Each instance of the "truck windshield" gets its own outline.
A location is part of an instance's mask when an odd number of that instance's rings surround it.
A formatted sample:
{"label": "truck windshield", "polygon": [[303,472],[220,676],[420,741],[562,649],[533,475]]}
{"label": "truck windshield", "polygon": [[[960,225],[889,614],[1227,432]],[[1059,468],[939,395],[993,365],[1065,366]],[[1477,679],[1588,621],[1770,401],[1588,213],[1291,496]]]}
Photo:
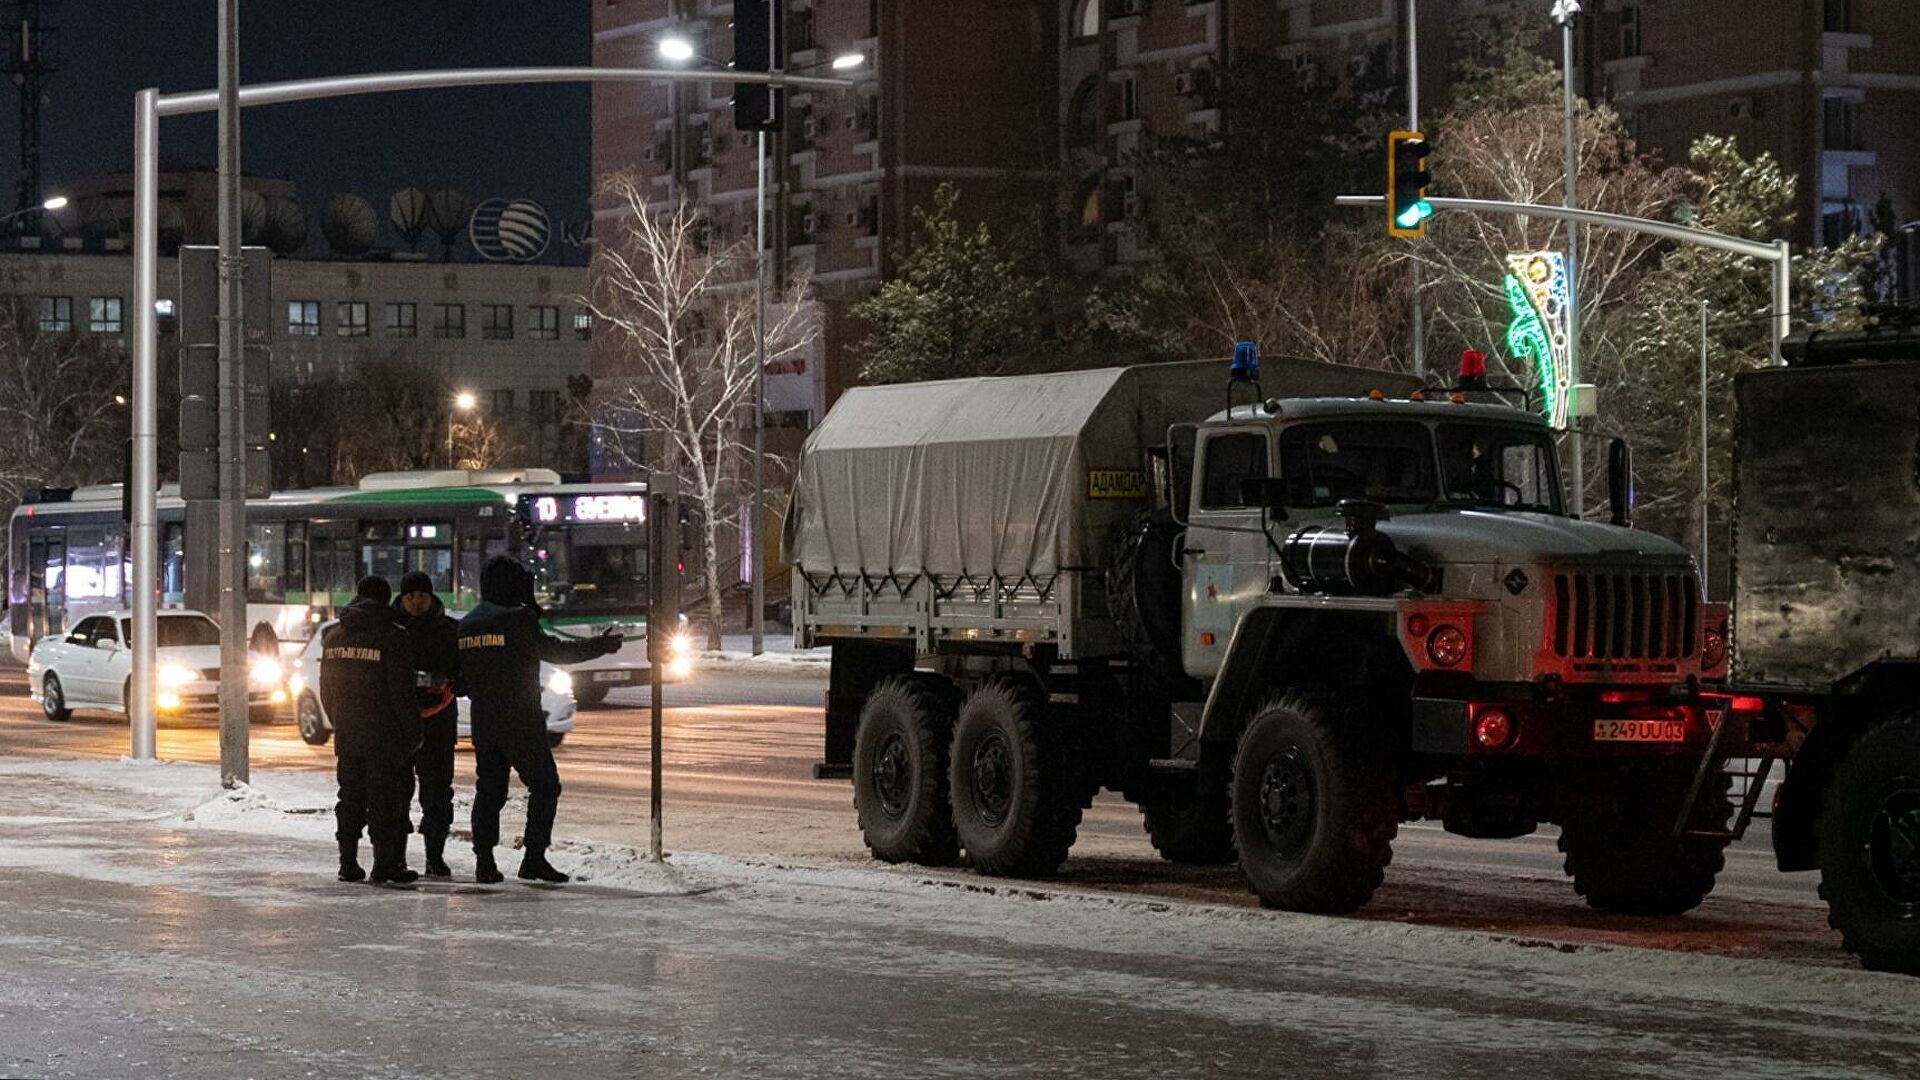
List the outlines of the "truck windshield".
{"label": "truck windshield", "polygon": [[1299,424],[1283,430],[1280,440],[1281,475],[1287,488],[1289,506],[1305,508],[1334,506],[1345,499],[1360,499],[1390,504],[1427,504],[1438,498],[1431,429],[1414,421],[1345,420]]}
{"label": "truck windshield", "polygon": [[647,606],[645,528],[644,523],[574,524],[540,527],[532,535],[528,553],[539,602],[556,613],[583,614],[644,614]]}
{"label": "truck windshield", "polygon": [[1561,512],[1561,490],[1552,442],[1545,432],[1508,426],[1444,423],[1437,428],[1443,484],[1443,501],[1450,505],[1525,510],[1557,514]]}

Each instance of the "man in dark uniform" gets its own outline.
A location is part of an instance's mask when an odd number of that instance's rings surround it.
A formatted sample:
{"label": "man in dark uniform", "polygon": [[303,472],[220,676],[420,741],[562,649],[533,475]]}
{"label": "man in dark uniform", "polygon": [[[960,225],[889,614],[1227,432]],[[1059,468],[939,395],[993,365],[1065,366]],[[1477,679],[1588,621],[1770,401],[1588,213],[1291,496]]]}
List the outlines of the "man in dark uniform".
{"label": "man in dark uniform", "polygon": [[320,670],[320,690],[322,705],[334,725],[339,797],[336,807],[341,881],[359,881],[367,876],[356,860],[361,829],[367,830],[375,854],[371,881],[406,884],[419,876],[406,867],[407,805],[411,784],[410,761],[421,740],[413,661],[406,636],[389,612],[390,588],[385,580],[374,575],[360,581],[355,598],[323,637]]}
{"label": "man in dark uniform", "polygon": [[451,877],[451,872],[444,860],[444,848],[452,823],[453,781],[457,718],[455,677],[457,666],[456,624],[434,592],[430,576],[414,570],[403,576],[393,609],[397,621],[407,635],[416,671],[423,742],[413,761],[421,813],[419,828],[425,847],[425,874],[431,877]]}
{"label": "man in dark uniform", "polygon": [[471,701],[471,725],[477,780],[471,822],[477,862],[476,880],[489,883],[503,880],[492,855],[499,838],[499,813],[507,798],[509,768],[518,773],[529,794],[524,857],[518,872],[519,878],[557,883],[570,880],[546,861],[560,787],[541,705],[540,661],[570,665],[617,651],[622,640],[617,633],[573,641],[548,636],[540,627],[540,611],[534,600],[532,575],[516,560],[503,554],[488,561],[481,575],[481,602],[458,623],[458,642],[461,679]]}

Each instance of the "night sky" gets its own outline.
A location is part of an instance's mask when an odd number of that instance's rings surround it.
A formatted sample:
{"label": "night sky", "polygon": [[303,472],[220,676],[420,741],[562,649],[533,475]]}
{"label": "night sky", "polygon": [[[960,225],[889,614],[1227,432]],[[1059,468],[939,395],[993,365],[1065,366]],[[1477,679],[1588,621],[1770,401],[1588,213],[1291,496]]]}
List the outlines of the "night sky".
{"label": "night sky", "polygon": [[[384,218],[390,194],[406,186],[459,188],[475,201],[491,197],[530,197],[543,204],[558,225],[586,217],[590,178],[589,90],[584,85],[433,91],[246,109],[242,121],[243,168],[249,173],[293,178],[317,231],[319,209],[330,192],[351,191],[366,196]],[[403,69],[517,65],[590,65],[590,5],[584,0],[241,0],[241,73],[243,83]],[[45,24],[57,28],[59,69],[46,83],[43,123],[43,189],[57,195],[66,180],[130,167],[132,94],[149,85],[167,92],[211,88],[216,84],[216,0],[61,0],[46,4]],[[215,123],[211,114],[162,121],[162,164],[216,164]],[[0,83],[0,172],[4,206],[11,210],[17,178],[18,96]]]}

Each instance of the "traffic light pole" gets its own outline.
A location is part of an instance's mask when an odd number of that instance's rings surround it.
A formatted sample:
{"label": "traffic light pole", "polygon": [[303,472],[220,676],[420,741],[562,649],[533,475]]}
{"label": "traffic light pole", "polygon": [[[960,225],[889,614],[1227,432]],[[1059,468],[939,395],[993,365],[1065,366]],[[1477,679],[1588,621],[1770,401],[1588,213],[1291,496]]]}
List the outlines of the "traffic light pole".
{"label": "traffic light pole", "polygon": [[[1419,67],[1418,59],[1417,0],[1406,0],[1408,97],[1409,116],[1408,127],[1410,131],[1420,131]],[[1415,380],[1424,380],[1426,373],[1424,311],[1422,295],[1422,268],[1418,260],[1412,260],[1411,266],[1412,314],[1412,363]]]}
{"label": "traffic light pole", "polygon": [[[1565,141],[1565,207],[1570,210],[1577,209],[1578,147],[1574,84],[1574,19],[1581,8],[1575,0],[1560,0],[1554,11],[1562,26],[1563,50],[1563,94]],[[1567,315],[1568,341],[1567,345],[1569,386],[1580,386],[1580,297],[1579,228],[1577,220],[1567,222]],[[1571,504],[1574,517],[1584,515],[1586,477],[1584,472],[1583,417],[1576,412],[1570,422]]]}
{"label": "traffic light pole", "polygon": [[[132,512],[134,639],[130,757],[150,761],[155,755],[153,700],[158,587],[157,490],[158,337],[154,306],[157,299],[158,192],[157,181],[161,118],[218,111],[220,89],[166,94],[149,87],[135,93],[133,162],[134,168],[133,398],[131,409],[134,447]],[[483,86],[628,82],[669,83],[760,83],[790,88],[845,89],[856,85],[845,79],[766,73],[637,68],[551,67],[505,67],[377,73],[316,78],[236,87],[236,100],[240,108],[392,92]]]}
{"label": "traffic light pole", "polygon": [[215,563],[219,583],[220,663],[219,689],[221,780],[225,788],[249,781],[248,691],[251,683],[246,620],[246,476],[243,293],[244,264],[241,249],[238,35],[238,0],[220,0],[218,144],[219,342],[219,459],[218,557]]}

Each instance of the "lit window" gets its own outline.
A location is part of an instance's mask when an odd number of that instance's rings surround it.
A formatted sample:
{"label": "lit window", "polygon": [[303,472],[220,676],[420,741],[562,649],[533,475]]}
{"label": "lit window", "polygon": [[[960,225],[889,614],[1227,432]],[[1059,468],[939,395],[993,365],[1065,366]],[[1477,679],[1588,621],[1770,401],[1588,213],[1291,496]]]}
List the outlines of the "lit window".
{"label": "lit window", "polygon": [[320,332],[320,304],[316,301],[302,301],[297,300],[288,302],[287,334],[291,337],[318,337]]}
{"label": "lit window", "polygon": [[39,312],[38,325],[41,332],[47,334],[67,333],[73,330],[73,302],[71,297],[42,296],[39,300]]}
{"label": "lit window", "polygon": [[388,303],[386,307],[386,337],[412,338],[417,336],[417,305],[413,303]]}
{"label": "lit window", "polygon": [[336,304],[336,332],[338,336],[365,337],[369,334],[368,315],[368,304],[363,301],[343,301]]}
{"label": "lit window", "polygon": [[115,334],[122,332],[123,324],[123,302],[121,297],[93,297],[90,301],[89,330],[94,333]]}
{"label": "lit window", "polygon": [[591,338],[592,332],[592,317],[590,313],[584,312],[578,312],[573,315],[572,323],[575,336],[581,340],[587,340]]}
{"label": "lit window", "polygon": [[1098,35],[1100,28],[1100,8],[1101,0],[1080,0],[1072,17],[1073,33],[1075,37],[1092,37]]}

